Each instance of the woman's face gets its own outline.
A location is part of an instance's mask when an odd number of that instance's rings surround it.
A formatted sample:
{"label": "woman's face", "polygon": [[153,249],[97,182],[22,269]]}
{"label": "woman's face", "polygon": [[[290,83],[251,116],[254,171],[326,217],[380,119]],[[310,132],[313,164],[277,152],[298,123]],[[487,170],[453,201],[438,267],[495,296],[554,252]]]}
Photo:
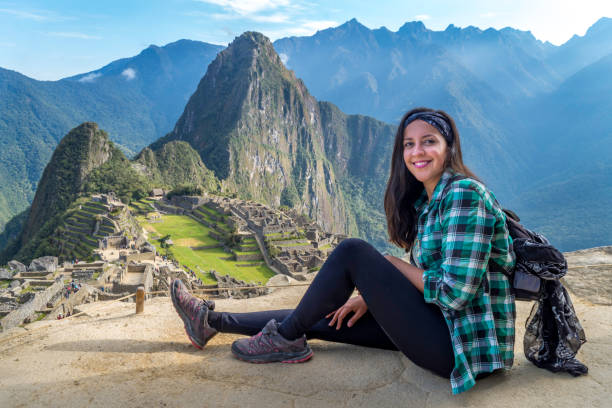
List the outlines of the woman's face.
{"label": "woman's face", "polygon": [[447,142],[437,129],[433,126],[421,120],[415,120],[408,125],[404,130],[403,147],[403,156],[406,167],[415,178],[423,183],[430,198],[444,170],[445,162],[447,155]]}

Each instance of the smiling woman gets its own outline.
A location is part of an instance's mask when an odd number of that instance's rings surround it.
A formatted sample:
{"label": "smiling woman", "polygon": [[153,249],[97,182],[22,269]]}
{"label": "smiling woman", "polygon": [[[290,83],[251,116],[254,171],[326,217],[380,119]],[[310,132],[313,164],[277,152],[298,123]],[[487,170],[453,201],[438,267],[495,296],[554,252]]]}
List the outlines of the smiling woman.
{"label": "smiling woman", "polygon": [[[401,351],[416,364],[450,380],[453,393],[463,392],[475,385],[476,380],[496,370],[512,367],[513,359],[515,305],[505,273],[514,265],[514,259],[504,214],[494,197],[463,163],[458,132],[452,119],[442,111],[420,108],[407,113],[398,126],[392,154],[391,171],[385,197],[385,205],[390,241],[413,253],[413,265],[390,255],[384,256],[363,240],[353,238],[342,241],[329,256],[295,310],[278,310],[250,313],[232,313],[213,311],[211,305],[190,295],[180,280],[173,281],[171,292],[173,303],[184,323],[189,339],[200,349],[218,332],[237,333],[253,336],[235,341],[231,351],[238,359],[255,363],[273,362],[300,363],[311,358],[312,352],[305,339],[310,338]],[[350,297],[356,288],[359,296]],[[463,178],[454,180],[459,172]],[[490,262],[497,266],[490,270]]]}

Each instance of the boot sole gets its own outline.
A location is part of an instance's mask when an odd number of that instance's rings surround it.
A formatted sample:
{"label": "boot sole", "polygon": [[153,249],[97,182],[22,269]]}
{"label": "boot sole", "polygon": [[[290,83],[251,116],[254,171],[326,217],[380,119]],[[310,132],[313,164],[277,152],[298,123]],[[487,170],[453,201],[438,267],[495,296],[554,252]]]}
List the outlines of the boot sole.
{"label": "boot sole", "polygon": [[[194,347],[201,350],[205,346],[208,341],[214,337],[218,333],[216,333],[211,336],[202,344],[198,341],[192,333],[191,326],[191,320],[182,310],[178,305],[175,298],[174,289],[174,285],[172,285],[171,290],[171,298],[174,308],[181,318],[183,320],[185,331],[190,341]],[[214,310],[214,303],[213,303],[209,309],[210,310]]]}
{"label": "boot sole", "polygon": [[304,352],[298,354],[294,353],[272,353],[253,356],[241,353],[232,343],[231,350],[234,356],[239,360],[251,363],[261,364],[277,362],[286,363],[302,363],[307,361],[314,355],[309,346]]}

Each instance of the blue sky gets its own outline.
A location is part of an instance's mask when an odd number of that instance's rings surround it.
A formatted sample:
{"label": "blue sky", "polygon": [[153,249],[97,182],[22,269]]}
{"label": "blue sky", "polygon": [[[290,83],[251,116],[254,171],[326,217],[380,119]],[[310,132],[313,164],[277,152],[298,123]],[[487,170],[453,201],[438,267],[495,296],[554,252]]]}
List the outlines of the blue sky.
{"label": "blue sky", "polygon": [[52,80],[97,69],[116,59],[135,55],[151,44],[162,45],[184,38],[226,45],[236,36],[247,30],[260,31],[273,40],[287,36],[312,35],[318,30],[339,25],[354,17],[369,28],[384,26],[395,32],[404,22],[420,20],[430,29],[443,31],[450,23],[462,28],[471,25],[484,29],[510,27],[531,31],[537,39],[560,45],[576,34],[581,35],[601,17],[612,17],[612,0],[580,0],[580,7],[576,7],[576,2],[544,0],[444,0],[412,1],[318,0],[112,0],[97,1],[89,0],[8,1],[0,0],[0,67],[11,69],[40,80]]}

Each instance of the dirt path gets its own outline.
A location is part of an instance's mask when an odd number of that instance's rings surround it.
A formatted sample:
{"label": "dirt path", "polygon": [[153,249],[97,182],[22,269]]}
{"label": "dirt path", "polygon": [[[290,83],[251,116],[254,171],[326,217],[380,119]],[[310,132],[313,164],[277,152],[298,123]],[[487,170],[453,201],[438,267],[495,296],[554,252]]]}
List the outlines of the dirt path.
{"label": "dirt path", "polygon": [[[100,303],[84,305],[90,316],[51,322],[39,322],[28,327],[4,334],[0,337],[0,407],[77,407],[90,406],[171,407],[208,406],[239,407],[260,406],[273,407],[416,406],[532,407],[539,406],[569,407],[586,406],[604,407],[609,404],[612,385],[612,316],[610,307],[598,306],[576,299],[575,304],[589,338],[578,357],[591,368],[588,376],[575,378],[538,369],[526,361],[522,353],[522,325],[529,311],[529,304],[519,303],[518,330],[515,367],[509,372],[497,374],[481,381],[472,391],[453,397],[447,380],[438,378],[412,364],[399,353],[316,341],[310,342],[316,356],[308,363],[297,365],[251,365],[233,359],[228,347],[237,336],[220,334],[201,352],[190,345],[168,298],[156,298],[147,302],[144,315],[135,315],[133,303]],[[270,295],[254,299],[217,301],[217,309],[239,311],[294,307],[304,288],[279,289]]]}

